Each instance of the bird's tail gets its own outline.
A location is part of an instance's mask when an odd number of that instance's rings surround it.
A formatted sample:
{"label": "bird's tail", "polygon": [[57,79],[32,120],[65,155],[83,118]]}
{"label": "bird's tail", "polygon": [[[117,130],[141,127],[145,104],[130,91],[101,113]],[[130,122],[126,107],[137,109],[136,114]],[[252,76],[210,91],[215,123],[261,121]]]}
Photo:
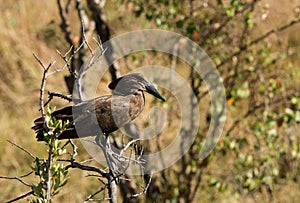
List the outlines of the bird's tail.
{"label": "bird's tail", "polygon": [[36,135],[37,141],[43,141],[44,139],[44,122],[42,118],[42,117],[39,118],[34,121],[34,123],[35,125],[31,128],[35,131]]}
{"label": "bird's tail", "polygon": [[[51,116],[53,116],[57,119],[59,119],[63,121],[63,122],[67,122],[67,121],[71,123],[73,122],[72,112],[72,108],[73,107],[69,106],[62,109],[53,112]],[[34,126],[31,128],[35,131],[36,135],[37,141],[44,141],[45,123],[42,117],[39,117],[41,118],[37,118],[34,122]],[[69,139],[78,138],[75,128],[72,124],[69,126],[59,134],[58,139]]]}

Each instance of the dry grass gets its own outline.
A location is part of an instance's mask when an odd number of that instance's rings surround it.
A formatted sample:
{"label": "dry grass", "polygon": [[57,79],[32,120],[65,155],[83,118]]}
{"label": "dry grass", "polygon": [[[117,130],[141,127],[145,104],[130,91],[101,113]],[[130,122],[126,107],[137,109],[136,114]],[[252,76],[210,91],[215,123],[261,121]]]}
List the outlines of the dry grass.
{"label": "dry grass", "polygon": [[[55,51],[56,48],[61,49],[63,41],[59,36],[59,30],[57,29],[59,22],[57,9],[54,1],[40,1],[28,0],[26,1],[2,1],[0,11],[1,15],[0,20],[0,55],[1,59],[0,70],[0,110],[1,114],[0,119],[0,127],[1,131],[0,138],[0,161],[1,165],[0,170],[0,175],[13,176],[23,175],[30,170],[31,159],[21,151],[6,142],[7,138],[40,156],[45,155],[46,149],[44,145],[35,141],[34,134],[31,129],[33,119],[39,115],[38,106],[39,89],[41,77],[41,69],[35,61],[32,55],[33,51],[39,55],[47,64],[58,57]],[[98,187],[98,183],[92,182],[85,178],[86,173],[74,170],[71,174],[70,182],[64,191],[61,192],[60,198],[55,201],[59,202],[79,202]],[[115,8],[108,15],[108,20],[110,21],[114,35],[136,29],[153,27],[140,19],[136,19],[131,15],[125,15],[129,8],[123,7],[119,14]],[[283,8],[283,1],[272,1],[268,1],[270,8],[270,14],[266,24],[261,27],[268,28],[267,24],[277,25],[281,23],[286,11],[295,4],[298,0],[286,0]],[[276,202],[295,202],[300,199],[299,190],[299,184],[292,182],[277,184],[275,194]],[[0,180],[1,195],[0,196],[0,203],[16,196],[27,192],[29,189],[24,187],[16,181]],[[47,87],[53,91],[66,93],[67,89],[60,89],[65,86],[63,80],[63,75],[60,74],[50,79]],[[239,197],[237,201],[232,192],[221,197],[216,198],[218,202],[253,202],[253,199],[260,200],[256,198]],[[286,41],[293,41],[292,47],[299,52],[300,41],[298,28],[291,32],[283,35]],[[292,83],[288,85],[300,87],[299,81],[300,71],[287,66],[286,71],[292,72],[287,79]],[[88,156],[84,151],[80,151],[83,158]],[[294,57],[295,63],[299,58],[299,54]],[[111,3],[107,8],[109,9],[115,7]],[[66,103],[57,102],[57,105],[65,105]],[[37,181],[29,177],[27,181]],[[199,197],[205,195],[199,192]],[[210,200],[203,199],[205,202]]]}

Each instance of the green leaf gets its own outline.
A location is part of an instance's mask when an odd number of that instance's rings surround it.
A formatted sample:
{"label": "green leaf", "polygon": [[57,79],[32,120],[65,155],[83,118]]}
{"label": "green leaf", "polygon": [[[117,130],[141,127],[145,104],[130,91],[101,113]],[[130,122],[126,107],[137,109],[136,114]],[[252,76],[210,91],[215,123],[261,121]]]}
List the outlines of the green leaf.
{"label": "green leaf", "polygon": [[241,98],[246,98],[250,96],[250,94],[249,85],[247,81],[243,83],[240,89],[239,87],[237,90],[237,96]]}

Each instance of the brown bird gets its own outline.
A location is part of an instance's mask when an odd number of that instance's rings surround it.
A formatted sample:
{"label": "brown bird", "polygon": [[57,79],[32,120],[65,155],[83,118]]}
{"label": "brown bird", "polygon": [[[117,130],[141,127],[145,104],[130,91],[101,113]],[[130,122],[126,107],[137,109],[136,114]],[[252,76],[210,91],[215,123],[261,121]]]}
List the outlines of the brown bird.
{"label": "brown bird", "polygon": [[[108,134],[117,130],[121,127],[133,120],[142,112],[145,105],[144,91],[149,93],[163,101],[165,101],[165,99],[152,84],[139,73],[132,73],[119,78],[109,84],[108,87],[114,91],[112,95],[101,96],[94,99],[82,102],[73,106],[69,106],[51,113],[56,119],[60,119],[65,122],[70,122],[66,129],[59,133],[58,139],[68,139],[91,136],[96,136],[99,132],[99,126],[103,134],[108,135]],[[44,138],[43,132],[44,130],[44,122],[42,116],[34,121],[35,126],[31,128],[35,130],[37,140],[41,142]],[[93,115],[97,115],[95,119],[93,119]],[[76,129],[74,128],[76,123]]]}

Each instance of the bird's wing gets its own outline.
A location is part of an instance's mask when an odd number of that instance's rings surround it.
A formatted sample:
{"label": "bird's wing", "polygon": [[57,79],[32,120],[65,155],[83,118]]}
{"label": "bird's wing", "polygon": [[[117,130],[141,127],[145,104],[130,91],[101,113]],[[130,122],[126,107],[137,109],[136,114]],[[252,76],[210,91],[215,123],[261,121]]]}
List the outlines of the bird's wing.
{"label": "bird's wing", "polygon": [[74,118],[73,122],[75,123],[77,132],[78,132],[79,136],[89,136],[94,135],[101,132],[107,135],[108,134],[115,131],[127,123],[131,121],[129,113],[130,101],[131,96],[114,96],[108,95],[110,96],[103,96],[99,97],[94,100],[76,105],[73,108],[73,114]]}
{"label": "bird's wing", "polygon": [[[107,135],[110,133],[115,131],[121,127],[128,123],[136,117],[143,108],[144,104],[144,100],[139,110],[133,110],[133,108],[138,108],[132,98],[133,95],[124,96],[116,95],[115,96],[107,95],[108,96],[103,96],[71,106],[66,107],[56,111],[51,114],[57,119],[70,122],[67,129],[63,131],[59,138],[60,139],[64,139],[80,137],[92,136],[97,134],[101,132]],[[33,127],[37,132],[42,132],[43,126],[43,122],[42,118],[40,118],[35,120],[35,126]],[[43,135],[38,135],[41,137]],[[135,113],[138,111],[138,114]],[[135,106],[131,105],[135,104]]]}

